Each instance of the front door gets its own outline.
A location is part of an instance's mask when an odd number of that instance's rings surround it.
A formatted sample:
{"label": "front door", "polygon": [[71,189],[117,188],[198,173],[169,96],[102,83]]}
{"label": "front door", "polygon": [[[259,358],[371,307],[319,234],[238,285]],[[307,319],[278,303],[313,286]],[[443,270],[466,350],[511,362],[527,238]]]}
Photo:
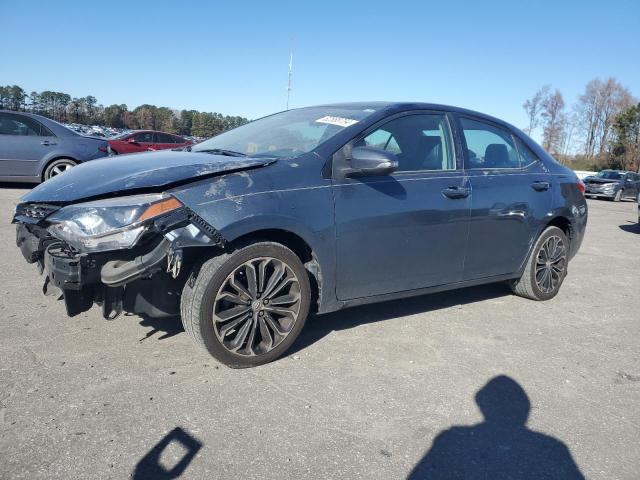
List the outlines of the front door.
{"label": "front door", "polygon": [[151,150],[155,150],[154,146],[155,142],[155,132],[139,132],[133,135],[134,142],[133,144],[134,148],[131,152],[142,152]]}
{"label": "front door", "polygon": [[399,164],[398,171],[386,176],[355,178],[342,178],[336,173],[334,185],[337,261],[337,297],[343,300],[411,290],[459,281],[461,277],[469,224],[470,202],[465,176],[457,162],[447,115],[442,113],[413,113],[395,117],[370,129],[347,147],[368,146],[381,148],[396,154]]}
{"label": "front door", "polygon": [[530,149],[508,131],[500,126],[479,119],[460,117],[460,122],[466,147],[465,169],[471,185],[471,219],[464,274],[464,280],[470,280],[514,273],[523,265],[530,248],[544,224],[551,207],[551,178],[544,166]]}

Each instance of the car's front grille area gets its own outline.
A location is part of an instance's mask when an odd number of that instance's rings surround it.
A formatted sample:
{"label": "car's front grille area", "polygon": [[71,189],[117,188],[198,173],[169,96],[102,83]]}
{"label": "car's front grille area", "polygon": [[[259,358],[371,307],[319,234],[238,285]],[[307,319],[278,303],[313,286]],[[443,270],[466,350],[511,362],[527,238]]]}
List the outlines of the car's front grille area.
{"label": "car's front grille area", "polygon": [[25,203],[19,204],[16,208],[16,216],[22,216],[36,220],[40,220],[45,218],[51,214],[56,211],[61,207],[53,205],[32,203]]}

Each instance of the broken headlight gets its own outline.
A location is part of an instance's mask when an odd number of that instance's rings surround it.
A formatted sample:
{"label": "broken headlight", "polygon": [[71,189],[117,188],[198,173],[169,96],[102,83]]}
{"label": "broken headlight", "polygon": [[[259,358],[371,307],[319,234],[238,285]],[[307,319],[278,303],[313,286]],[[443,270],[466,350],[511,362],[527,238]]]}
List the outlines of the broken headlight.
{"label": "broken headlight", "polygon": [[84,252],[96,252],[129,248],[135,245],[146,229],[149,220],[169,211],[179,208],[183,205],[176,198],[163,194],[149,194],[136,196],[120,197],[71,205],[62,208],[47,218],[50,225],[48,229],[49,233],[59,239],[64,241],[76,250]]}

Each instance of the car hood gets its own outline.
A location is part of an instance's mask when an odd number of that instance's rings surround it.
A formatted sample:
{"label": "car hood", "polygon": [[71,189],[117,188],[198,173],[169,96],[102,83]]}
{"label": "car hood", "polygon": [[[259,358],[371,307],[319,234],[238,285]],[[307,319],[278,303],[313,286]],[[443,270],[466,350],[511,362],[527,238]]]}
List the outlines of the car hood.
{"label": "car hood", "polygon": [[258,158],[236,157],[181,151],[159,151],[129,155],[123,155],[86,162],[37,186],[22,198],[23,202],[67,203],[125,193],[134,193],[157,190],[176,185],[233,172],[266,166],[276,161],[272,158]]}
{"label": "car hood", "polygon": [[618,183],[622,183],[622,180],[618,179],[606,179],[593,176],[591,176],[584,178],[584,182],[594,183],[599,184]]}

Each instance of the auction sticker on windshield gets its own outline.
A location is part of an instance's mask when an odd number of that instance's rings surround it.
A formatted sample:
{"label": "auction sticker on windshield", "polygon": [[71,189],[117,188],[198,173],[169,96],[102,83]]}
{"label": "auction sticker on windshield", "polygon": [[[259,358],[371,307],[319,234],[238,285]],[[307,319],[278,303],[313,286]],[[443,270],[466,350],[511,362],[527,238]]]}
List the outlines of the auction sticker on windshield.
{"label": "auction sticker on windshield", "polygon": [[335,116],[325,116],[316,120],[317,123],[321,123],[334,125],[342,127],[348,127],[359,122],[355,120],[347,118]]}

